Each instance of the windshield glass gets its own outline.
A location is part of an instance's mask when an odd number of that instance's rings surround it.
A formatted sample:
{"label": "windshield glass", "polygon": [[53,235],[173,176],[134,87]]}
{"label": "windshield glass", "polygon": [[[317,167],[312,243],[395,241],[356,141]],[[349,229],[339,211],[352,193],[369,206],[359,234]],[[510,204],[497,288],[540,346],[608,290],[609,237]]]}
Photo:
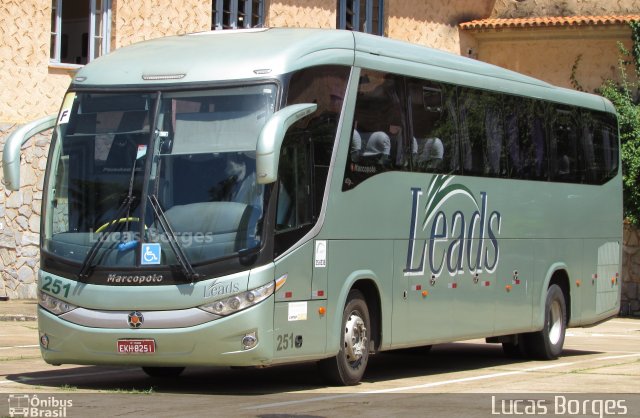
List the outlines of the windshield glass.
{"label": "windshield glass", "polygon": [[[255,172],[255,151],[258,135],[267,118],[275,111],[277,88],[273,83],[249,86],[184,92],[142,94],[68,93],[61,110],[52,145],[45,195],[44,251],[80,263],[85,262],[88,254],[101,235],[108,235],[98,247],[96,255],[90,259],[94,265],[109,267],[125,267],[145,265],[176,265],[179,260],[169,242],[174,238],[190,264],[195,264],[235,255],[240,251],[260,247],[265,188],[257,184]],[[149,263],[143,259],[139,243],[159,245],[159,256]]]}

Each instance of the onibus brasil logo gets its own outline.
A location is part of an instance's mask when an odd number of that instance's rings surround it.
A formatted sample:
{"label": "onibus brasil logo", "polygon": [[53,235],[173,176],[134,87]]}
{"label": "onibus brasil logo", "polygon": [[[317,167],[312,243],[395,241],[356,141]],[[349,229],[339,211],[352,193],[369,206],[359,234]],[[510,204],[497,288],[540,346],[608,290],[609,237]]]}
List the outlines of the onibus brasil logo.
{"label": "onibus brasil logo", "polygon": [[[434,277],[439,277],[445,269],[452,276],[462,274],[466,271],[474,273],[486,272],[494,273],[498,265],[500,253],[498,239],[502,222],[502,215],[497,211],[488,212],[488,197],[486,192],[480,192],[479,201],[467,187],[453,183],[454,176],[436,175],[431,180],[425,193],[422,188],[411,187],[412,205],[410,231],[407,253],[406,265],[403,271],[405,276],[424,275],[426,270]],[[460,210],[455,210],[465,199],[472,209],[466,213]],[[426,232],[426,238],[421,247],[415,244],[417,240],[421,241],[422,231]],[[448,202],[447,208],[455,208],[445,213],[441,208]],[[420,253],[419,262],[413,260],[417,249]],[[419,224],[422,206],[424,216]]]}
{"label": "onibus brasil logo", "polygon": [[10,394],[8,399],[9,405],[9,416],[13,418],[16,417],[51,417],[62,418],[67,417],[68,409],[74,406],[72,399],[61,399],[54,396],[39,397],[38,395],[20,394]]}

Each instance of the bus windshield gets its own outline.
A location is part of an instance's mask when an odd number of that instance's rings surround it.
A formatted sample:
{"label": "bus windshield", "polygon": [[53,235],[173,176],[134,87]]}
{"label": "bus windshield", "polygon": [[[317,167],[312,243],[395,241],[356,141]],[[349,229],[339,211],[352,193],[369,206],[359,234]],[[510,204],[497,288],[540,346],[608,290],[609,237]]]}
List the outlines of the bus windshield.
{"label": "bus windshield", "polygon": [[[171,242],[176,243],[189,263],[195,264],[232,256],[244,250],[259,248],[262,240],[262,222],[265,198],[264,187],[256,182],[255,153],[257,138],[265,122],[275,110],[277,87],[274,83],[194,91],[150,93],[69,93],[63,105],[52,145],[49,175],[45,186],[44,249],[48,254],[86,265],[90,252],[93,264],[105,267],[127,267],[145,265],[174,265],[182,262]],[[139,243],[151,243],[158,249],[150,259],[141,256]]]}

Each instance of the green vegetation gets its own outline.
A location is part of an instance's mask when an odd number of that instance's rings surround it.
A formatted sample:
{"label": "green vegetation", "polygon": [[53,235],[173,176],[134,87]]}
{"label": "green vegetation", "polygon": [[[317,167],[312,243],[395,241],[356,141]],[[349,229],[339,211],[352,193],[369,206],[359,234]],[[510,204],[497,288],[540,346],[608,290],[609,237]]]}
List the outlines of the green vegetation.
{"label": "green vegetation", "polygon": [[[632,31],[632,47],[630,52],[619,42],[618,47],[620,53],[618,63],[620,81],[606,80],[597,92],[611,101],[617,110],[619,123],[623,172],[624,208],[624,214],[626,221],[636,226],[640,226],[640,87],[638,81],[640,77],[640,22],[634,22],[630,24]],[[580,85],[575,78],[575,71],[581,57],[579,55],[572,69],[571,81],[575,89],[580,89]],[[627,71],[635,72],[632,82]]]}
{"label": "green vegetation", "polygon": [[116,389],[105,391],[109,393],[126,394],[145,394],[147,395],[155,393],[155,390],[153,386],[152,386],[147,389],[141,389],[139,390],[135,388],[127,389],[118,388]]}

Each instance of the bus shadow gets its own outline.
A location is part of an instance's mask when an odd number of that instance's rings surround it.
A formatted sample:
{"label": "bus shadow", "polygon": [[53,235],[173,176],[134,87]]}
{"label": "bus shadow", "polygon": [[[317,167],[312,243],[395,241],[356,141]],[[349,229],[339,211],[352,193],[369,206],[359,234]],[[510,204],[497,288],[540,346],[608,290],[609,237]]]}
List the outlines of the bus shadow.
{"label": "bus shadow", "polygon": [[[458,342],[436,345],[430,350],[423,348],[404,349],[380,353],[374,357],[376,361],[370,361],[364,381],[373,383],[387,380],[444,374],[488,368],[503,368],[518,364],[531,362],[531,360],[508,357],[503,352],[500,344],[473,343],[467,342]],[[565,349],[559,359],[590,355],[600,353],[596,351]],[[541,361],[537,363],[543,364],[547,362]]]}
{"label": "bus shadow", "polygon": [[[150,393],[227,395],[246,396],[276,394],[284,392],[296,392],[327,388],[315,363],[301,363],[260,369],[253,368],[189,367],[179,378],[166,378],[148,377],[140,368],[132,367],[79,366],[74,368],[7,375],[6,379],[37,388],[37,392],[56,391],[96,391],[121,394],[143,394]],[[528,361],[509,358],[503,354],[500,345],[479,343],[452,343],[434,346],[432,350],[412,349],[383,352],[371,357],[363,382],[369,383],[425,376],[434,376],[486,368],[506,367]],[[598,352],[578,350],[564,350],[562,358],[590,355]]]}

